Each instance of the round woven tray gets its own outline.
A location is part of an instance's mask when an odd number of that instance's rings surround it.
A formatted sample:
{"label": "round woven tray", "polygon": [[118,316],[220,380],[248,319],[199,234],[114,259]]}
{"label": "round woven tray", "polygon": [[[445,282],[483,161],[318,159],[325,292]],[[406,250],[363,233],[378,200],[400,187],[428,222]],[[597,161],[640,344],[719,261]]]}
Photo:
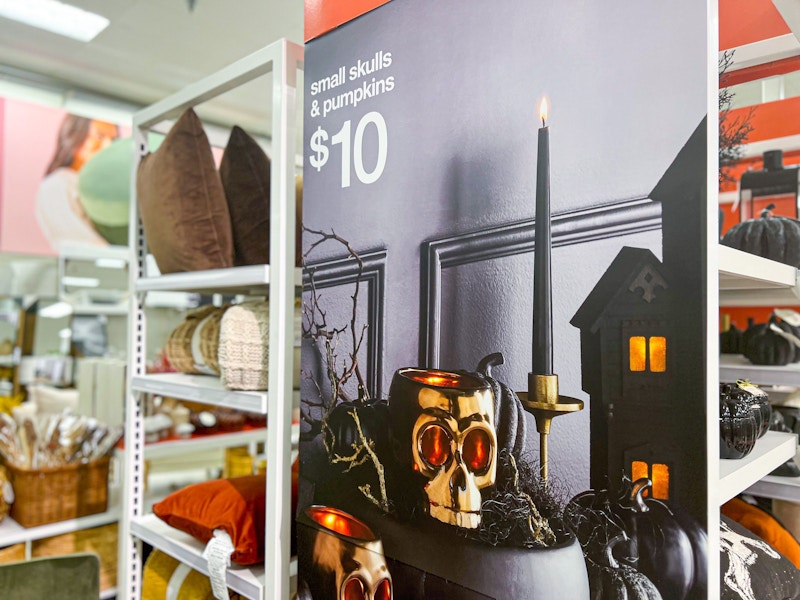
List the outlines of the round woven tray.
{"label": "round woven tray", "polygon": [[220,324],[225,312],[231,305],[225,305],[217,310],[205,320],[200,330],[200,348],[205,366],[215,373],[216,375],[220,375],[220,368],[218,356],[220,335]]}
{"label": "round woven tray", "polygon": [[178,371],[184,373],[197,373],[192,353],[191,342],[195,330],[203,319],[218,308],[213,306],[204,306],[193,310],[188,314],[183,322],[176,327],[168,337],[165,348],[165,354],[170,364]]}

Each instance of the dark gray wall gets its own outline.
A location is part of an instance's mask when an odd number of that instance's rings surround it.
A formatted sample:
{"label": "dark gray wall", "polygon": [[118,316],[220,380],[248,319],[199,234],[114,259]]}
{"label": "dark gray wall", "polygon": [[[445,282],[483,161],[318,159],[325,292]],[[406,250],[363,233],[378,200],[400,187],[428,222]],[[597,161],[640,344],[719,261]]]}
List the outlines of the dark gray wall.
{"label": "dark gray wall", "polygon": [[[538,99],[546,93],[551,103],[551,194],[554,217],[553,281],[555,365],[563,393],[588,400],[580,388],[580,334],[568,322],[623,244],[647,248],[662,255],[657,206],[629,201],[646,198],[706,112],[706,4],[692,1],[551,2],[396,0],[307,45],[306,80],[304,224],[312,229],[334,229],[359,251],[386,248],[382,335],[382,390],[385,395],[395,369],[421,364],[420,321],[428,319],[420,310],[421,243],[533,219]],[[480,357],[499,349],[506,355],[506,365],[495,372],[516,389],[524,389],[531,361],[532,252],[523,252],[441,269],[440,367],[472,369]],[[310,137],[320,125],[333,135],[347,118],[356,122],[370,110],[380,110],[387,124],[389,140],[387,168],[377,183],[339,188],[338,145],[322,172],[308,167]],[[375,75],[395,77],[395,90],[317,119],[310,116],[310,83],[382,50],[392,53],[393,65]],[[551,444],[551,473],[576,491],[589,487],[589,410],[555,421]],[[347,286],[325,290],[331,318],[349,318]],[[603,205],[575,232],[556,230],[557,216]],[[312,261],[341,256],[341,248],[330,245],[313,254]],[[367,166],[374,164],[374,145],[366,143]],[[314,98],[326,98],[356,86],[346,85]],[[306,352],[303,368],[312,364]],[[529,445],[538,448],[535,433]]]}

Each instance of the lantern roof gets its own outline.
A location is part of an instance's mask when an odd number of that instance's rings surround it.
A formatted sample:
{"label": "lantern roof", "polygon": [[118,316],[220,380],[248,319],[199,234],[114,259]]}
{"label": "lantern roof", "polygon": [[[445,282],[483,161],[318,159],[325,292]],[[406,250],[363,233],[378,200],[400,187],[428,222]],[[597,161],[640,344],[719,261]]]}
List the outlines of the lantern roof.
{"label": "lantern roof", "polygon": [[666,283],[660,274],[664,268],[659,260],[649,249],[637,248],[625,246],[619,252],[571,320],[570,323],[583,331],[595,332],[606,313],[620,293],[629,289],[645,268],[649,266],[651,270],[660,282],[665,282],[660,287],[666,288]]}

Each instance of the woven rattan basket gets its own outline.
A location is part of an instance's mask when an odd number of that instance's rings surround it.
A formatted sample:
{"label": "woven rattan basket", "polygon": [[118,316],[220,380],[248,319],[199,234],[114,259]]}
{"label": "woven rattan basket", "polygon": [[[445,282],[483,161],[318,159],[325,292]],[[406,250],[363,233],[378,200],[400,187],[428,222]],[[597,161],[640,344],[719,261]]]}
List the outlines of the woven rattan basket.
{"label": "woven rattan basket", "polygon": [[21,561],[26,559],[25,550],[25,543],[20,543],[8,547],[0,548],[0,564]]}
{"label": "woven rattan basket", "polygon": [[7,465],[15,495],[15,499],[9,514],[16,522],[25,527],[32,527],[107,511],[108,497],[108,476],[110,459],[107,457],[87,464],[77,464],[56,468],[34,470],[22,469]]}
{"label": "woven rattan basket", "polygon": [[117,580],[118,548],[118,527],[116,523],[68,533],[49,538],[33,541],[31,553],[34,558],[42,557],[57,556],[82,552],[90,552],[98,555],[100,562],[100,589],[104,591],[116,587]]}
{"label": "woven rattan basket", "polygon": [[220,367],[218,357],[221,321],[225,313],[229,306],[223,306],[217,310],[204,321],[200,331],[200,349],[205,366],[217,375],[220,375]]}
{"label": "woven rattan basket", "polygon": [[218,308],[211,306],[204,306],[191,311],[182,323],[177,326],[168,337],[165,348],[165,354],[170,364],[178,371],[184,373],[196,373],[195,364],[193,357],[191,343],[195,330],[203,319]]}
{"label": "woven rattan basket", "polygon": [[263,390],[267,388],[268,376],[269,304],[263,301],[244,303],[230,307],[223,316],[220,325],[219,360],[222,382],[228,389],[245,390]]}

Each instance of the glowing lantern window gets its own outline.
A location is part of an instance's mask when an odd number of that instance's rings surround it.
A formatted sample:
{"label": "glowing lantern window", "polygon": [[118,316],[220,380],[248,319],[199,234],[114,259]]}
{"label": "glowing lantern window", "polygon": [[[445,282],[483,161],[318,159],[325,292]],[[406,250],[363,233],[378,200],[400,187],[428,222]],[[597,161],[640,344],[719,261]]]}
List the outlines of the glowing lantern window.
{"label": "glowing lantern window", "polygon": [[666,372],[666,365],[667,343],[666,338],[662,336],[652,336],[648,338],[641,336],[633,336],[629,338],[629,368],[631,372],[642,372],[647,371],[661,373]]}
{"label": "glowing lantern window", "polygon": [[649,467],[647,463],[642,461],[633,461],[631,468],[631,480],[634,481],[640,479],[649,477]]}
{"label": "glowing lantern window", "polygon": [[630,370],[634,372],[641,372],[646,370],[646,338],[641,336],[634,336],[629,339]]}
{"label": "glowing lantern window", "polygon": [[[668,465],[661,463],[654,463],[651,465],[644,461],[632,461],[631,466],[631,477],[632,481],[643,478],[649,478],[652,482],[652,497],[661,500],[668,500],[669,496],[670,474]],[[645,491],[644,496],[647,497],[651,495],[649,491]]]}
{"label": "glowing lantern window", "polygon": [[666,337],[654,336],[649,338],[649,347],[650,371],[655,372],[666,372]]}

